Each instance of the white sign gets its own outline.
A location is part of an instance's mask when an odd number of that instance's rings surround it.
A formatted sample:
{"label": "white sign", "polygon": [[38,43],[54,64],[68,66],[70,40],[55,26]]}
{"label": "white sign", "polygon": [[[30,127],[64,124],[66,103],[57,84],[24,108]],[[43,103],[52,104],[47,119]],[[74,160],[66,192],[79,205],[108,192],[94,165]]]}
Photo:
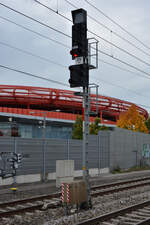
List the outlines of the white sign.
{"label": "white sign", "polygon": [[75,58],[75,64],[78,65],[83,64],[83,57],[79,57]]}

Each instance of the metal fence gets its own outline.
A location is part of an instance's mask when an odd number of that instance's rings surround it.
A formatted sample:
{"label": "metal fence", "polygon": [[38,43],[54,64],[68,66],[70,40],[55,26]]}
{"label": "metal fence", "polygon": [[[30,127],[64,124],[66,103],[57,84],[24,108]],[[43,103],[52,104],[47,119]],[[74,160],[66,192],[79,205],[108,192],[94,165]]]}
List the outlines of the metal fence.
{"label": "metal fence", "polygon": [[[104,131],[99,133],[99,135],[89,135],[88,161],[88,165],[90,169],[95,168],[97,169],[98,174],[102,168],[108,168],[112,170],[118,167],[125,169],[129,168],[136,165],[146,164],[150,164],[150,135],[142,133],[137,133],[123,129],[116,128],[112,131]],[[18,175],[37,174],[45,174],[52,173],[56,171],[56,160],[64,160],[69,159],[74,160],[75,164],[75,170],[81,170],[82,166],[82,140],[48,139],[30,139],[14,137],[0,137],[0,152],[9,152],[22,153],[24,157],[23,158],[22,163],[17,173]],[[0,159],[0,164],[2,164],[1,161]]]}
{"label": "metal fence", "polygon": [[[20,167],[17,173],[19,175],[36,174],[40,173],[41,174],[45,174],[52,173],[56,171],[56,160],[64,160],[69,159],[74,160],[75,164],[75,170],[82,170],[82,140],[74,140],[66,139],[68,140],[60,139],[29,139],[16,137],[8,138],[0,137],[0,152],[12,152],[19,153],[23,154],[23,159]],[[89,168],[97,168],[100,172],[100,168],[109,167],[109,153],[100,142],[100,137],[94,135],[89,137],[88,161]]]}

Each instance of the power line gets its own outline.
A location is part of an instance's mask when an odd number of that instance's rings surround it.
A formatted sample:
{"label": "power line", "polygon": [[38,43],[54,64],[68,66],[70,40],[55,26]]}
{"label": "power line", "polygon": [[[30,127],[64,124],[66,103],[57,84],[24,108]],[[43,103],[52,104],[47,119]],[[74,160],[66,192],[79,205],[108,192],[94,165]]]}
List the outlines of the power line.
{"label": "power line", "polygon": [[48,25],[36,19],[21,12],[2,3],[0,3],[0,5],[10,10],[14,11],[14,12],[19,14],[33,21],[38,23],[43,26],[48,28],[56,32],[60,33],[60,34],[70,38],[72,37],[63,32]]}
{"label": "power line", "polygon": [[[42,60],[47,61],[49,62],[65,68],[67,68],[67,66],[63,66],[63,65],[50,60],[40,56],[34,54],[28,51],[15,47],[6,43],[0,41],[1,46],[2,45],[13,49],[24,53],[28,55],[30,55],[34,57],[38,58]],[[115,86],[121,88],[121,89],[125,89],[138,95],[143,96],[147,98],[150,98],[150,97],[142,95],[141,94],[130,89],[126,88],[123,87],[118,85],[114,85]],[[108,82],[106,82],[106,81],[102,79],[99,79],[95,78],[100,81],[100,80],[104,82],[112,85],[112,83]],[[102,60],[104,63],[109,64],[109,63],[106,62]],[[127,70],[126,70],[124,71],[131,72]],[[111,66],[115,66],[111,64],[110,64]]]}
{"label": "power line", "polygon": [[[70,87],[70,86],[64,83],[57,81],[42,77],[38,75],[33,74],[28,72],[23,71],[13,68],[6,66],[0,64],[0,67],[3,69],[5,69],[19,73],[21,73],[28,76],[34,77],[39,79],[46,80],[46,81],[54,83],[65,86]],[[149,106],[142,105],[142,106],[147,107],[149,107],[150,108]],[[116,86],[116,85],[111,84],[111,85]],[[140,105],[139,103],[138,105]]]}
{"label": "power line", "polygon": [[138,57],[131,53],[122,48],[111,42],[97,34],[93,32],[88,30],[88,32],[96,36],[96,37],[101,39],[102,40],[115,47],[121,51],[125,53],[139,61],[149,66],[150,66],[150,64],[147,62]]}
{"label": "power line", "polygon": [[1,19],[13,24],[25,30],[33,33],[43,38],[51,41],[67,48],[69,49],[71,48],[67,45],[63,44],[63,43],[49,37],[38,32],[33,30],[34,29],[30,29],[13,21],[4,17],[0,16]]}
{"label": "power line", "polygon": [[29,76],[40,79],[53,83],[54,83],[65,86],[70,87],[70,86],[64,83],[50,79],[44,77],[34,74],[20,70],[19,70],[15,68],[13,68],[6,66],[0,64],[0,68],[5,69],[19,73]]}
{"label": "power line", "polygon": [[[96,19],[88,14],[87,16],[92,20],[94,21],[101,26],[113,34],[118,37],[122,40],[124,41],[135,48],[143,53],[148,56],[150,56],[150,54],[149,54],[139,47],[135,45],[135,44],[123,37],[116,32],[111,29],[107,26],[100,22]],[[77,5],[76,7],[74,4],[67,0],[65,0],[67,3],[77,9]]]}
{"label": "power line", "polygon": [[7,43],[0,41],[0,45],[2,45],[15,50],[31,56],[35,57],[47,62],[57,65],[64,68],[66,68],[68,67],[61,64],[57,63],[54,61],[50,60],[46,58],[35,54],[20,48],[18,48]]}
{"label": "power line", "polygon": [[[112,58],[112,59],[116,60],[121,63],[126,65],[127,66],[128,66],[138,71],[147,75],[148,76],[150,76],[150,74],[134,66],[133,65],[126,62],[122,60],[118,59],[118,58],[108,54],[109,53],[106,53],[100,50],[98,50],[99,52],[107,56]],[[29,19],[31,18],[27,16]],[[70,35],[69,38],[71,38]],[[15,11],[16,13],[16,10]],[[59,43],[60,45],[60,42]]]}
{"label": "power line", "polygon": [[[101,79],[98,79],[100,81],[101,80],[109,85],[121,88],[122,89],[127,89],[129,91],[136,93],[136,95],[140,95],[140,93],[132,91],[133,90],[128,89],[118,85],[111,83]],[[145,105],[137,103],[136,104],[143,107],[150,108],[150,106]],[[148,96],[145,96],[141,95],[144,97],[149,98]],[[97,78],[95,79],[97,80]],[[106,95],[105,94],[105,96],[106,96]],[[108,95],[108,97],[109,97],[109,96]],[[128,100],[127,99],[127,101],[128,101]]]}
{"label": "power line", "polygon": [[[121,70],[132,74],[137,76],[141,77],[141,74],[133,72],[133,71],[126,69],[114,64],[110,63],[107,62],[101,59],[97,59],[101,62],[104,63],[113,67]],[[149,79],[150,79],[150,77],[149,77],[145,75],[143,75],[144,78]]]}
{"label": "power line", "polygon": [[147,75],[148,76],[150,76],[150,74],[142,70],[137,67],[122,60],[116,57],[104,52],[100,50],[97,51],[99,52],[109,57],[110,57],[115,60],[130,67],[138,71]]}
{"label": "power line", "polygon": [[[48,81],[62,85],[69,87],[70,86],[61,82],[55,81],[50,79],[44,78],[40,76],[33,74],[23,71],[12,68],[2,65],[0,65],[1,68],[10,70],[16,72],[24,74],[30,76],[38,78],[44,80]],[[35,55],[26,51],[13,47],[15,49],[21,51],[25,53],[26,52],[27,54],[31,54],[32,56],[36,56]],[[140,94],[136,92],[135,92],[133,93]],[[19,12],[17,11],[15,10],[15,12]],[[21,13],[21,15],[25,15],[23,14]],[[29,18],[31,17],[26,16]],[[34,21],[38,22],[35,20],[34,20]],[[11,46],[9,45],[8,45],[9,47]],[[39,57],[42,58],[44,57]],[[148,96],[143,96],[146,97]],[[66,36],[68,36],[67,34]],[[5,45],[7,45],[6,43]]]}
{"label": "power line", "polygon": [[143,95],[140,93],[132,90],[128,88],[126,88],[122,86],[115,84],[112,83],[104,80],[103,79],[94,77],[94,79],[95,79],[100,82],[102,81],[103,82],[116,87],[122,89],[124,89],[133,93],[137,95],[142,96],[149,99],[150,97],[150,96]]}
{"label": "power line", "polygon": [[[98,38],[99,38],[104,41],[120,50],[121,51],[125,53],[139,61],[149,66],[150,66],[150,65],[149,63],[145,61],[133,54],[120,47],[104,38],[97,34],[89,30],[88,31],[88,32],[94,35]],[[53,12],[58,14],[58,12],[54,10],[53,10],[49,7],[41,3],[37,0],[34,0],[35,2],[52,11],[53,11]],[[66,19],[69,19],[65,17],[63,17]],[[62,16],[61,14],[58,15]]]}
{"label": "power line", "polygon": [[[70,49],[70,46],[63,44],[63,43],[50,38],[49,37],[42,34],[26,27],[19,24],[11,20],[4,17],[0,16],[0,18],[19,27],[23,29],[33,33],[45,39],[49,40],[66,48]],[[137,76],[140,76],[141,78],[141,74],[138,74],[134,72],[129,70],[116,65],[111,63],[109,63],[101,59],[99,59],[99,61],[111,66],[119,69],[123,71],[128,72]],[[149,77],[143,75],[145,78],[150,79]],[[39,57],[38,55],[37,57]]]}
{"label": "power line", "polygon": [[150,47],[148,46],[140,40],[134,35],[128,31],[115,21],[112,19],[98,8],[91,3],[87,0],[84,0],[85,2],[96,10],[112,22],[125,32],[130,36],[140,43],[141,44],[146,48],[149,50],[150,50]]}
{"label": "power line", "polygon": [[50,7],[44,4],[37,0],[32,0],[34,1],[40,5],[48,9],[49,10],[50,10],[55,13],[56,13],[65,19],[66,19],[72,23],[72,20],[62,14],[57,11],[56,11]]}

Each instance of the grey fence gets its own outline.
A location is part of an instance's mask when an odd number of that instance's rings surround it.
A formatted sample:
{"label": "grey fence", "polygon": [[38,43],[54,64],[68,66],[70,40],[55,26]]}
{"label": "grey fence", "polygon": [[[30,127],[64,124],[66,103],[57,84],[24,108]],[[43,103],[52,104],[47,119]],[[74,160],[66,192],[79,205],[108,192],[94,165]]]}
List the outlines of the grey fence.
{"label": "grey fence", "polygon": [[[129,168],[135,165],[150,164],[150,135],[142,133],[137,133],[123,129],[116,128],[112,131],[104,131],[99,133],[99,135],[89,135],[88,162],[89,168],[97,168],[99,172],[100,168],[110,168],[110,171],[118,166],[125,169]],[[17,170],[19,175],[34,174],[40,173],[43,174],[43,172],[47,173],[56,172],[56,160],[60,160],[71,159],[75,161],[75,170],[81,170],[82,166],[82,140],[46,139],[36,139],[14,138],[0,137],[0,152],[11,152],[22,153],[24,156],[21,167]]]}
{"label": "grey fence", "polygon": [[[8,138],[0,137],[0,152],[8,152],[23,153],[23,158],[22,163],[17,173],[19,175],[35,174],[39,173],[42,174],[51,173],[56,171],[56,160],[64,160],[69,159],[74,160],[75,164],[75,170],[82,170],[82,141],[78,140],[50,139],[31,139],[12,137],[14,138]],[[103,147],[100,147],[99,136],[90,136],[89,140],[88,159],[88,164],[89,168],[96,168],[100,169],[101,168],[108,167],[109,157],[109,153]]]}

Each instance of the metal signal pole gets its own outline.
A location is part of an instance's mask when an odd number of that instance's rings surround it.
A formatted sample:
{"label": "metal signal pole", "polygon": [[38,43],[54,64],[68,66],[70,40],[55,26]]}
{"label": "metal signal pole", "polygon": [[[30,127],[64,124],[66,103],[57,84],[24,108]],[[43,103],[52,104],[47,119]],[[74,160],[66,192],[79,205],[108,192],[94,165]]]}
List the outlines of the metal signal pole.
{"label": "metal signal pole", "polygon": [[89,100],[88,85],[87,87],[83,87],[83,143],[82,160],[82,164],[83,178],[85,181],[87,189],[87,206],[90,207],[91,207],[91,200],[90,189],[89,176],[88,159],[88,144],[89,126]]}
{"label": "metal signal pole", "polygon": [[[73,65],[69,66],[70,73],[70,77],[69,81],[70,85],[71,88],[78,87],[83,87],[83,93],[76,93],[76,95],[79,94],[77,95],[83,96],[83,143],[82,160],[82,164],[83,178],[85,182],[87,190],[87,198],[86,205],[85,207],[89,208],[91,207],[91,203],[90,186],[89,180],[88,157],[88,146],[89,124],[89,70],[92,69],[96,68],[98,63],[97,56],[97,46],[97,41],[92,39],[94,38],[87,39],[87,12],[83,9],[79,9],[72,11],[73,26],[72,27],[72,51],[71,49],[70,53],[72,56],[72,60],[75,60],[75,65]],[[91,60],[93,56],[96,61],[96,66],[92,65]],[[95,45],[94,47],[93,49],[93,45]]]}

